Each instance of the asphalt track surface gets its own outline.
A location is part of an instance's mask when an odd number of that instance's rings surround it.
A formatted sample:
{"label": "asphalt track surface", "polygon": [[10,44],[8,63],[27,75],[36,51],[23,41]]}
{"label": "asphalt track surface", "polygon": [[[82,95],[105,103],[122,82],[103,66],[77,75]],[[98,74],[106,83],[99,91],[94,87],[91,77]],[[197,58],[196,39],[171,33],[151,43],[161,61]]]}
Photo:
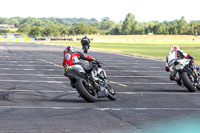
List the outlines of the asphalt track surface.
{"label": "asphalt track surface", "polygon": [[[63,69],[61,66],[63,57],[62,53],[65,46],[59,46],[45,45],[26,43],[1,43],[0,46],[0,132],[39,133],[103,133],[148,132],[153,128],[160,128],[164,131],[168,126],[176,124],[179,121],[184,121],[185,118],[200,118],[200,92],[190,93],[185,88],[177,86],[174,82],[169,81],[168,73],[164,72],[164,62],[116,54],[93,51],[89,51],[88,55],[90,55],[101,60],[104,64],[102,66],[106,71],[112,86],[116,91],[118,96],[116,101],[111,101],[106,98],[100,99],[94,103],[86,103],[71,86],[68,79],[63,76]],[[77,48],[76,50],[81,50]]]}

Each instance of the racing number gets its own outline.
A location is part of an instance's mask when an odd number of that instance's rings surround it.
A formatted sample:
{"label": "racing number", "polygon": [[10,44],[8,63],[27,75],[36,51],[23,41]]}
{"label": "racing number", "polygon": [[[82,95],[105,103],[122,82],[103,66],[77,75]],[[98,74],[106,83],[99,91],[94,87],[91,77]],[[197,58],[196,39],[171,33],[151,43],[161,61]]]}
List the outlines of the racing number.
{"label": "racing number", "polygon": [[73,64],[76,64],[80,62],[80,61],[77,56],[75,56],[71,59],[73,60]]}
{"label": "racing number", "polygon": [[65,72],[69,71],[69,67],[66,67],[65,70]]}

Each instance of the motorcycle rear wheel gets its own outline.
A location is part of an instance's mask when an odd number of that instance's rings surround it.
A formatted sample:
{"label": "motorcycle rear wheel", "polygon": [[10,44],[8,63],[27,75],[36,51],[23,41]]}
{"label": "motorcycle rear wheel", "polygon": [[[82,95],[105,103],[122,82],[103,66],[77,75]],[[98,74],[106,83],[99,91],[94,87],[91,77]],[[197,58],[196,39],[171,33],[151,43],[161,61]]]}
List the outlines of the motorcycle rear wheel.
{"label": "motorcycle rear wheel", "polygon": [[184,85],[188,90],[188,91],[193,92],[197,91],[196,90],[196,89],[193,85],[187,74],[187,72],[183,72],[181,75],[181,77],[183,81]]}
{"label": "motorcycle rear wheel", "polygon": [[97,94],[95,90],[93,89],[89,89],[89,85],[88,87],[87,82],[85,79],[78,79],[76,82],[76,88],[78,92],[83,99],[88,102],[95,102],[97,99]]}

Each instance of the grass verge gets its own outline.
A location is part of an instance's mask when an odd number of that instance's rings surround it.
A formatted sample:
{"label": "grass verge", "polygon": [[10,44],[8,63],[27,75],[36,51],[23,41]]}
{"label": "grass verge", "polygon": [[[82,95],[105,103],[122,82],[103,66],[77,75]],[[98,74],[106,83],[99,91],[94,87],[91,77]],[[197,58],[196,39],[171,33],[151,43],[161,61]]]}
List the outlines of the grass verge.
{"label": "grass verge", "polygon": [[[165,58],[168,54],[172,45],[177,44],[172,42],[171,44],[163,42],[155,42],[157,43],[151,42],[144,42],[146,41],[140,42],[97,42],[93,41],[92,43],[91,41],[91,50],[98,50],[116,53],[126,54],[127,55],[131,55],[139,57],[151,58],[152,59],[165,60]],[[185,52],[190,54],[194,56],[192,57],[195,57],[196,64],[200,64],[200,43],[194,42],[186,43],[188,42],[184,42],[180,44],[178,44],[181,49]],[[44,42],[44,43],[56,45],[64,45],[68,46],[69,45],[77,47],[81,47],[81,45],[79,41],[68,41],[66,42]]]}

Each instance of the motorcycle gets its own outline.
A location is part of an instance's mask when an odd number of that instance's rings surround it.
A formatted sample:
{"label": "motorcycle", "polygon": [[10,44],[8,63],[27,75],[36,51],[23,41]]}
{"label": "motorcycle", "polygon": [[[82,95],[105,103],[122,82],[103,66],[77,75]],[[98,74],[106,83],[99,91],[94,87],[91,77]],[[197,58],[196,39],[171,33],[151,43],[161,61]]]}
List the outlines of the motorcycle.
{"label": "motorcycle", "polygon": [[195,66],[193,60],[191,59],[181,59],[174,62],[174,64],[173,69],[177,71],[179,80],[177,83],[180,85],[183,85],[189,90],[187,91],[194,92],[198,89],[199,91],[200,89],[200,76],[199,67]]}
{"label": "motorcycle", "polygon": [[82,48],[84,52],[84,53],[88,53],[88,48],[89,50],[90,45],[88,41],[86,41],[82,43]]}
{"label": "motorcycle", "polygon": [[[89,66],[91,67],[86,67],[83,65],[79,65],[79,64],[65,68],[65,76],[66,76],[71,80],[71,84],[73,88],[76,88],[78,92],[83,99],[88,102],[95,102],[98,98],[102,98],[106,97],[111,100],[113,101],[116,100],[117,96],[115,91],[111,86],[106,79],[106,74],[105,70],[102,69],[101,65],[102,63],[95,61],[93,61],[89,63]],[[90,73],[94,70],[96,70],[95,81],[92,77],[92,74]]]}

